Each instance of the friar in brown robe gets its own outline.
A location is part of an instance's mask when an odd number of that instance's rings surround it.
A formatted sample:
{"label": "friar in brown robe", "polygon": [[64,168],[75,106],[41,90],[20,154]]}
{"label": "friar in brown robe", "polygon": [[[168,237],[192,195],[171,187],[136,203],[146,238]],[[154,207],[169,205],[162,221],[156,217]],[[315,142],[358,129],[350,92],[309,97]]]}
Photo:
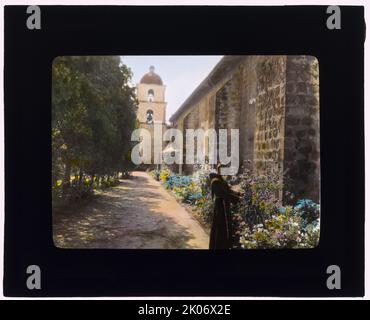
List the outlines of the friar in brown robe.
{"label": "friar in brown robe", "polygon": [[209,249],[228,249],[232,248],[232,223],[230,211],[230,204],[238,201],[239,199],[238,195],[232,191],[227,183],[220,174],[212,173],[210,175],[212,200],[214,200],[214,207],[211,227]]}

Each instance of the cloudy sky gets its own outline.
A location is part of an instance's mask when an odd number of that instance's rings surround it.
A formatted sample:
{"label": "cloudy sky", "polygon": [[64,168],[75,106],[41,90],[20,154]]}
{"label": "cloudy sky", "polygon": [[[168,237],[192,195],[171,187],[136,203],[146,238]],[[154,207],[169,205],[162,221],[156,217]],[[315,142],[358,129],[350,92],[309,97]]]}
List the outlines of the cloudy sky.
{"label": "cloudy sky", "polygon": [[167,121],[171,116],[209,73],[220,60],[223,56],[122,56],[121,59],[123,63],[130,67],[133,73],[133,84],[137,84],[143,75],[149,71],[149,66],[152,65],[155,67],[155,72],[161,77],[163,82],[166,86],[167,116]]}

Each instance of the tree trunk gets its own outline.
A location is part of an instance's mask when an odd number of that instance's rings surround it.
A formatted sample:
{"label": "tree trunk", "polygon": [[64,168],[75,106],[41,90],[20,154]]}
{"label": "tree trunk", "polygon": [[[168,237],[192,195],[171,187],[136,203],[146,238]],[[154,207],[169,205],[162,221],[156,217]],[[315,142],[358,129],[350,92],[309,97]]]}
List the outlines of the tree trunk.
{"label": "tree trunk", "polygon": [[79,185],[81,186],[83,179],[83,172],[81,169],[79,172]]}
{"label": "tree trunk", "polygon": [[93,186],[95,177],[94,173],[92,176],[91,174],[91,179],[90,184],[92,188]]}
{"label": "tree trunk", "polygon": [[67,159],[65,166],[65,171],[63,179],[63,192],[65,193],[70,187],[70,180],[72,164],[70,159]]}

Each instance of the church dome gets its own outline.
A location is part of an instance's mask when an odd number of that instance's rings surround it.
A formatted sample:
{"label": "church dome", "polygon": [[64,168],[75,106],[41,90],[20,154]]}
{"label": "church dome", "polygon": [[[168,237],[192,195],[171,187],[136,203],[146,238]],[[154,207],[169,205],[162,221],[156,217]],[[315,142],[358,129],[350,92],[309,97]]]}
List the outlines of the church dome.
{"label": "church dome", "polygon": [[163,85],[163,83],[161,77],[154,72],[154,66],[150,66],[149,71],[150,72],[146,74],[141,78],[140,83],[146,84],[150,84]]}

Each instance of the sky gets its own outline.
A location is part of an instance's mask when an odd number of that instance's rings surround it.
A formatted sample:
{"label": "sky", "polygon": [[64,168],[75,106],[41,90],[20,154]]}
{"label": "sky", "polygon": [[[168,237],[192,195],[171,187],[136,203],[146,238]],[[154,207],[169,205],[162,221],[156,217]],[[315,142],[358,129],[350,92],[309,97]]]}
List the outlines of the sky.
{"label": "sky", "polygon": [[163,82],[166,87],[165,97],[167,104],[166,116],[168,121],[172,115],[181,105],[200,83],[203,81],[213,68],[220,60],[223,56],[121,56],[121,62],[129,66],[133,73],[133,77],[132,81],[134,85],[140,82],[141,77],[148,72],[151,65],[155,66],[155,72],[161,77]]}

